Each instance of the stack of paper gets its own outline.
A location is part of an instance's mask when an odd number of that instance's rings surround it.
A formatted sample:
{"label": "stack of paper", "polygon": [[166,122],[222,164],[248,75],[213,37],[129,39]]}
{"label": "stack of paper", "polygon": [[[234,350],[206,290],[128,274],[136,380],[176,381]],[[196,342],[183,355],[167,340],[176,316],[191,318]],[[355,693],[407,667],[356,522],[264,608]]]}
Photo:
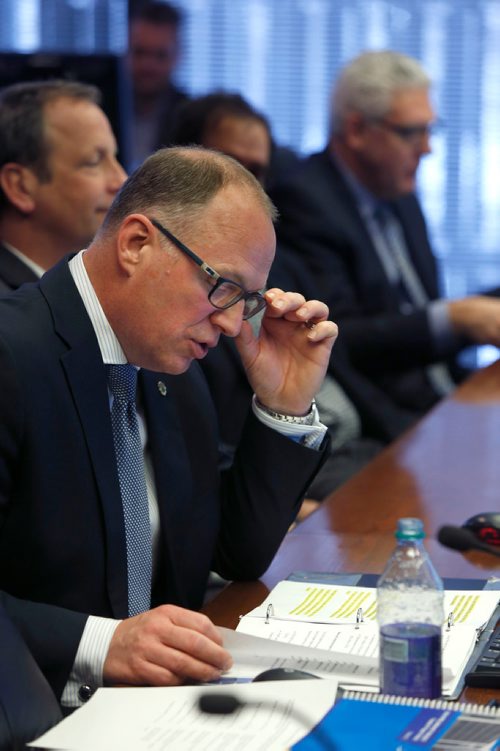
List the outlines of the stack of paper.
{"label": "stack of paper", "polygon": [[[168,748],[177,751],[243,751],[283,751],[307,734],[320,721],[333,705],[336,697],[336,682],[331,680],[299,680],[239,685],[228,688],[220,686],[200,687],[99,689],[87,704],[29,746],[36,748],[71,751],[163,751]],[[244,705],[232,715],[211,715],[202,713],[198,707],[199,695],[227,693]]]}
{"label": "stack of paper", "polygon": [[[272,591],[263,603],[240,620],[238,631],[296,646],[313,648],[335,653],[338,663],[332,673],[339,678],[339,685],[376,690],[378,686],[378,631],[376,619],[376,588],[371,588],[282,581]],[[445,591],[445,612],[447,616],[443,625],[443,697],[453,695],[476,642],[478,633],[485,627],[498,605],[499,595],[498,591],[451,591]]]}

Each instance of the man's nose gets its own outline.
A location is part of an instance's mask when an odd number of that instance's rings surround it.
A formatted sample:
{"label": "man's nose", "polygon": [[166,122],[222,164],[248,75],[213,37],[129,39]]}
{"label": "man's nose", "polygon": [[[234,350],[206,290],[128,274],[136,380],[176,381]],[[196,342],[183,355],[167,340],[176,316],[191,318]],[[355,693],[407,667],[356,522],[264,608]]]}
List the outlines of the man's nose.
{"label": "man's nose", "polygon": [[424,156],[429,154],[432,152],[431,139],[431,133],[427,130],[422,136],[419,142],[418,147],[418,151],[420,156]]}
{"label": "man's nose", "polygon": [[114,193],[118,192],[121,187],[127,178],[127,174],[121,165],[118,160],[114,159],[109,171],[108,178],[108,186],[110,191]]}
{"label": "man's nose", "polygon": [[220,328],[222,333],[230,337],[236,337],[240,332],[243,320],[244,301],[242,300],[226,309],[215,309],[210,318],[212,322],[219,328]]}

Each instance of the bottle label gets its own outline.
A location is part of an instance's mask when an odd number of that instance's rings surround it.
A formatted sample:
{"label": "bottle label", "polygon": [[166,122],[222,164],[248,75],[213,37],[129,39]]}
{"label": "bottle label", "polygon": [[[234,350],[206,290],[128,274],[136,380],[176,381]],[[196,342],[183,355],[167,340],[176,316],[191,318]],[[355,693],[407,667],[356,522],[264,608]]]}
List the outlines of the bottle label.
{"label": "bottle label", "polygon": [[382,693],[411,697],[436,698],[441,695],[442,674],[441,661],[441,628],[432,624],[416,623],[397,623],[384,625],[380,632],[380,687]]}

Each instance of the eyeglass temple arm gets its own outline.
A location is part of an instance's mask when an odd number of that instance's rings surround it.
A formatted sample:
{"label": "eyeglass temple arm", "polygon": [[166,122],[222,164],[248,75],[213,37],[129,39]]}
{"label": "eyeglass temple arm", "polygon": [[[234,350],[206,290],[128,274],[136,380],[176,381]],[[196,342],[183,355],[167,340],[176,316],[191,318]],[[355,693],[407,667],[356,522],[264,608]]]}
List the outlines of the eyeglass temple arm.
{"label": "eyeglass temple arm", "polygon": [[209,275],[216,280],[221,277],[218,273],[191,250],[166,228],[155,219],[151,219],[152,224],[177,247],[185,253],[200,267]]}

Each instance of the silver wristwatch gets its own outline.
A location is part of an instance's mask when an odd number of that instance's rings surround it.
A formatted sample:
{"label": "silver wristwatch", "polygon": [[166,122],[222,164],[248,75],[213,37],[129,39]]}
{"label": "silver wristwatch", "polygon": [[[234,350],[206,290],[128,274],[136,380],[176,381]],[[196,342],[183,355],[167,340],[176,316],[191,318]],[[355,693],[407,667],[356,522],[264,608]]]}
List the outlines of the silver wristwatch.
{"label": "silver wristwatch", "polygon": [[309,412],[302,416],[296,416],[284,414],[276,412],[260,402],[257,398],[256,400],[256,405],[267,414],[271,417],[277,420],[293,424],[304,425],[313,425],[315,421],[316,411],[316,403],[313,398]]}

